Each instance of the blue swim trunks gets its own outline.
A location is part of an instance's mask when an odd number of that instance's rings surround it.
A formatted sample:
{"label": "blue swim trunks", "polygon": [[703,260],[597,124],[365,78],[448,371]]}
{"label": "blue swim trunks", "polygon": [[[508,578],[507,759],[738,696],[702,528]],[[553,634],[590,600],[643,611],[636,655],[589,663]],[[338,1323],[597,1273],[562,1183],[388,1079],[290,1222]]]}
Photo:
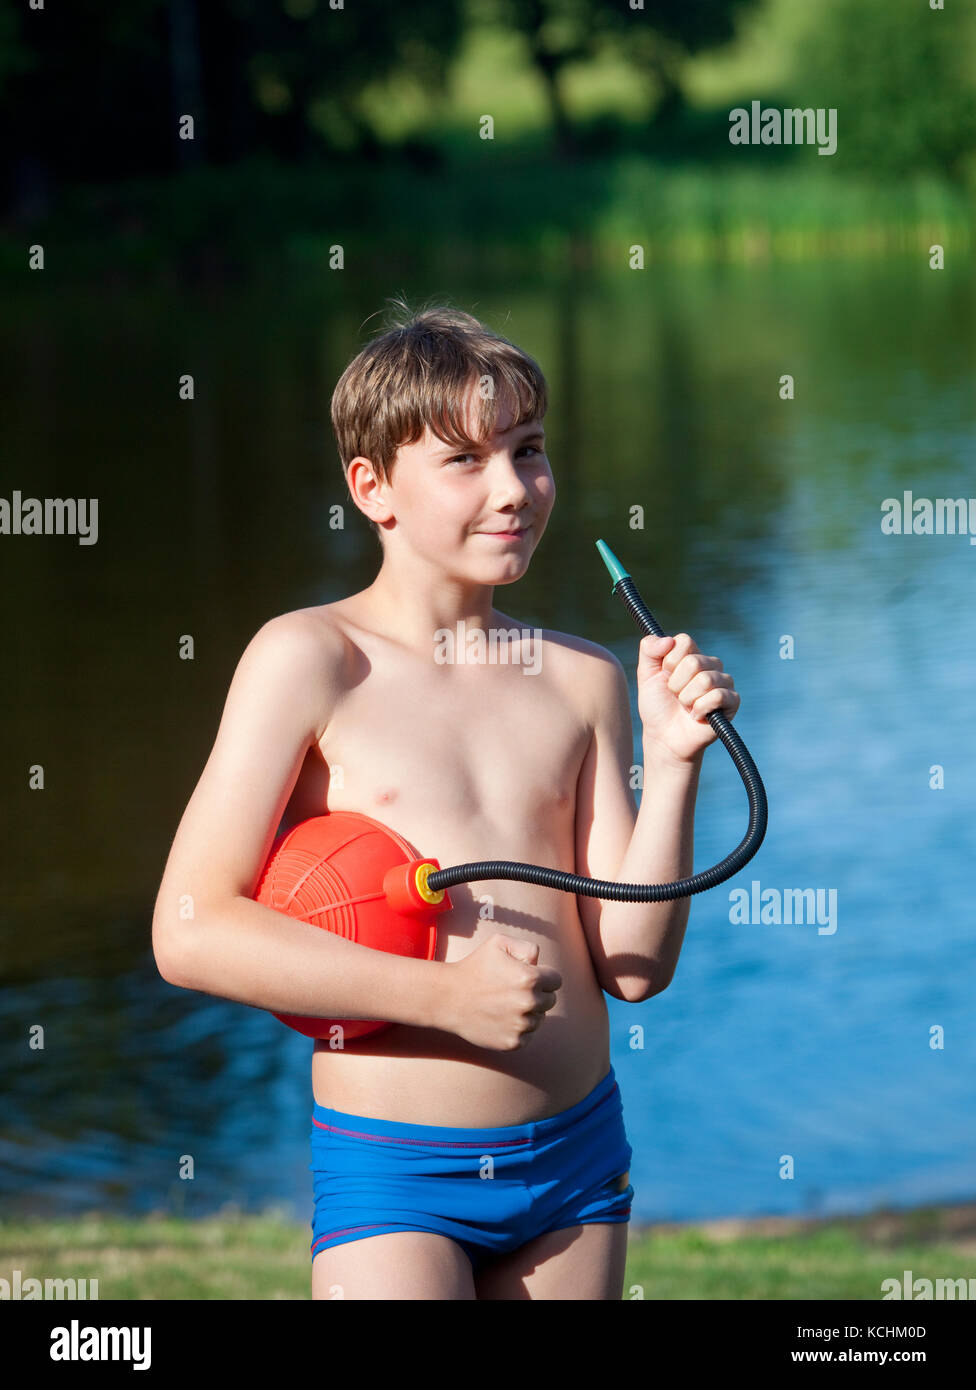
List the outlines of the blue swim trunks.
{"label": "blue swim trunks", "polygon": [[522,1125],[475,1129],[423,1125],[359,1117],[314,1104],[311,1140],[314,1201],[311,1255],[343,1243],[395,1231],[427,1231],[451,1237],[468,1254],[475,1271],[486,1258],[514,1250],[543,1233],[581,1224],[628,1222],[634,1192],[628,1180],[632,1151],[625,1132],[619,1089],[612,1069],[583,1100],[556,1115]]}

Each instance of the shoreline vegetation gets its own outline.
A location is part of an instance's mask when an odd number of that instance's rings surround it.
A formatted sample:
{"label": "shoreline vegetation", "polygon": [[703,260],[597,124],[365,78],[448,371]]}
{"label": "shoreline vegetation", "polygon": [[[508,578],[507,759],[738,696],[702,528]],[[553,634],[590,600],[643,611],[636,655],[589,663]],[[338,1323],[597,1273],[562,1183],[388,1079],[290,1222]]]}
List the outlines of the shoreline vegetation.
{"label": "shoreline vegetation", "polygon": [[0,270],[28,273],[29,247],[41,244],[54,279],[122,274],[138,277],[206,272],[243,274],[281,263],[323,277],[341,269],[454,274],[524,276],[579,270],[636,269],[634,247],[641,247],[644,263],[758,263],[906,254],[923,255],[939,243],[954,262],[973,245],[972,190],[928,174],[887,181],[838,172],[827,177],[814,164],[752,165],[747,152],[738,163],[694,167],[675,165],[634,152],[562,163],[534,154],[482,148],[441,168],[412,168],[401,159],[371,167],[351,162],[287,168],[262,159],[120,184],[67,185],[43,208],[10,216],[0,227]]}
{"label": "shoreline vegetation", "polygon": [[[624,1299],[697,1300],[882,1300],[884,1280],[925,1279],[976,1279],[976,1200],[969,1202],[907,1208],[880,1208],[859,1216],[798,1218],[762,1217],[631,1226],[624,1289]],[[276,1208],[252,1216],[229,1206],[217,1215],[191,1219],[155,1213],[143,1218],[93,1213],[67,1218],[0,1218],[0,1277],[11,1283],[17,1270],[21,1288],[26,1279],[98,1279],[98,1299],[306,1299],[310,1297],[309,1226]]]}
{"label": "shoreline vegetation", "polygon": [[[752,263],[917,254],[941,244],[951,265],[971,251],[976,178],[976,112],[965,6],[947,5],[937,14],[922,0],[827,0],[812,8],[787,0],[713,0],[708,6],[649,6],[646,13],[576,3],[500,4],[495,0],[418,0],[371,23],[368,4],[342,22],[314,3],[243,7],[218,1],[173,28],[170,4],[149,4],[144,25],[125,27],[98,11],[57,35],[27,23],[0,23],[0,104],[24,129],[7,154],[7,209],[0,212],[0,267],[13,280],[28,269],[30,248],[43,246],[50,279],[240,275],[295,266],[307,280],[337,271],[337,246],[352,274],[508,277],[630,267],[632,246],[642,247],[645,263]],[[90,98],[95,63],[99,99]]]}

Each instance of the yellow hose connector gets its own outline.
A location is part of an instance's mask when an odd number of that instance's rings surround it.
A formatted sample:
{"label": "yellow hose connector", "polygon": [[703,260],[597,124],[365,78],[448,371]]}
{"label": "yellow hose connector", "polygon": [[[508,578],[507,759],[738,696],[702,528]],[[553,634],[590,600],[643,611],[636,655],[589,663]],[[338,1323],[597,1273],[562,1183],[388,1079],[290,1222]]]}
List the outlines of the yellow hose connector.
{"label": "yellow hose connector", "polygon": [[438,904],[444,900],[445,890],[441,889],[436,891],[430,890],[427,885],[427,881],[431,873],[437,870],[433,863],[425,862],[418,866],[415,879],[417,890],[423,899],[429,904]]}

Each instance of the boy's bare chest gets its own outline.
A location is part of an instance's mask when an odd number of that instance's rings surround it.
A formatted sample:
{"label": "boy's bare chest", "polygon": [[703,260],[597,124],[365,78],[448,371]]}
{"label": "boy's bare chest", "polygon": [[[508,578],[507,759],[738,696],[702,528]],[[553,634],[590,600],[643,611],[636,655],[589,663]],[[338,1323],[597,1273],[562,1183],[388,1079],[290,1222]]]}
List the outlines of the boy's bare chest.
{"label": "boy's bare chest", "polygon": [[356,810],[380,818],[396,804],[399,815],[421,824],[430,816],[442,824],[453,816],[493,825],[523,826],[529,818],[574,814],[576,782],[591,732],[580,712],[581,704],[552,672],[529,674],[517,667],[435,668],[409,660],[379,672],[374,668],[344,693],[317,747],[310,750],[289,805],[289,820],[333,810]]}

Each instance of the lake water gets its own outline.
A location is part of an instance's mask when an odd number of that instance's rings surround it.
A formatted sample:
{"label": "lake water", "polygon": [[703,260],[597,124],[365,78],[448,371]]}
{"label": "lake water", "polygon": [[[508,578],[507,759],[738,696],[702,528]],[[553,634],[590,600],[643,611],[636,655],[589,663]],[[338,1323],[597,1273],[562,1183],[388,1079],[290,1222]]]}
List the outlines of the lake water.
{"label": "lake water", "polygon": [[[924,259],[754,268],[668,268],[502,286],[331,279],[159,288],[37,289],[9,301],[1,363],[3,495],[99,497],[99,543],[82,547],[69,537],[0,537],[7,672],[3,690],[5,890],[0,901],[4,1067],[0,1129],[0,1206],[40,1212],[282,1206],[308,1220],[309,1043],[262,1012],[172,988],[159,978],[150,949],[150,915],[170,840],[211,745],[231,672],[248,638],[272,614],[346,595],[371,580],[376,551],[364,523],[330,532],[327,508],[345,496],[327,420],[330,390],[386,293],[447,294],[534,353],[550,379],[549,450],[558,488],[555,513],[528,575],[498,602],[529,622],[580,634],[615,650],[633,677],[637,638],[592,545],[602,535],[625,561],[666,630],[687,629],[734,674],[743,702],[736,722],[767,783],[771,822],[760,855],[733,881],[696,898],[674,984],[640,1006],[609,1000],[613,1057],[634,1155],[635,1219],[674,1220],[754,1213],[836,1212],[973,1197],[976,1190],[974,970],[976,548],[966,535],[883,535],[883,499],[974,496],[973,277],[929,270]],[[697,811],[696,869],[721,859],[745,832],[746,796],[729,759],[718,744],[706,756]],[[835,926],[730,922],[730,889],[811,889],[836,894]],[[194,1155],[195,1181],[177,1181],[177,1156]],[[181,373],[197,382],[192,406],[176,398]],[[195,636],[195,661],[176,659],[181,634]],[[28,767],[44,765],[44,791],[28,789]],[[782,375],[795,377],[795,400],[779,399]],[[644,530],[629,528],[632,506],[644,506]],[[44,1050],[28,1046],[32,1026],[44,1026]]]}

